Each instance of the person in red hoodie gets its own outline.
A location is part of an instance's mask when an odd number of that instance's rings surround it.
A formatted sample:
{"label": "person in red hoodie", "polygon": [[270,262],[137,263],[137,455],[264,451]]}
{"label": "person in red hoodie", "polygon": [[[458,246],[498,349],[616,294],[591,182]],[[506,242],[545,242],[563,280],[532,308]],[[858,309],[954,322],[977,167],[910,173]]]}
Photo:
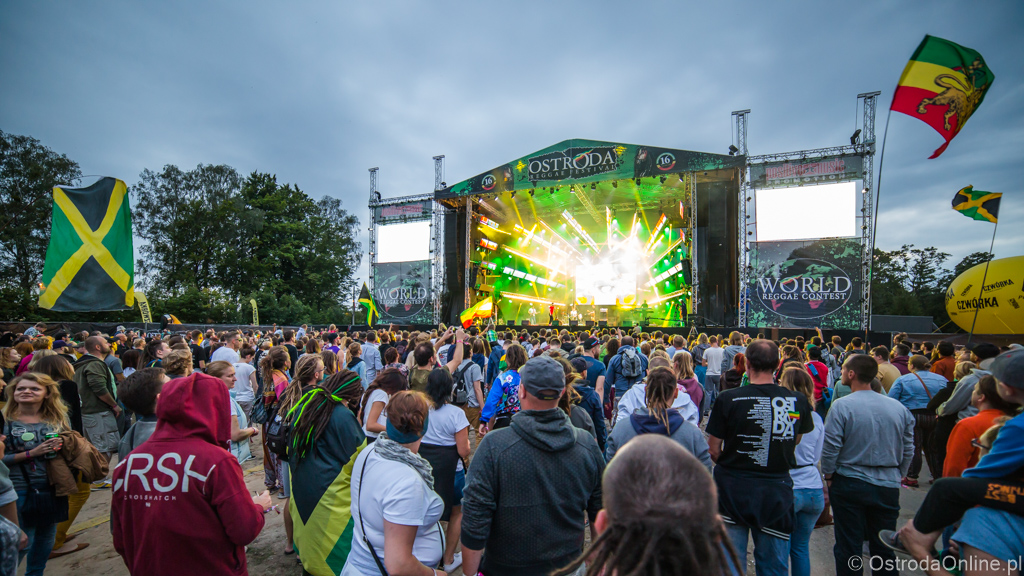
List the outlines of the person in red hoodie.
{"label": "person in red hoodie", "polygon": [[113,475],[111,522],[114,546],[132,575],[177,576],[184,574],[210,574],[244,576],[248,574],[244,546],[255,539],[264,526],[264,514],[271,506],[269,491],[253,498],[249,493],[236,457],[229,452],[230,418],[228,389],[219,379],[199,373],[165,383],[158,400],[156,428],[150,438],[116,466]]}
{"label": "person in red hoodie", "polygon": [[826,412],[825,402],[823,402],[823,392],[828,386],[828,380],[829,368],[821,361],[822,357],[821,348],[814,346],[810,346],[807,351],[809,360],[806,364],[806,370],[811,375],[814,386],[814,397],[816,410],[824,419]]}

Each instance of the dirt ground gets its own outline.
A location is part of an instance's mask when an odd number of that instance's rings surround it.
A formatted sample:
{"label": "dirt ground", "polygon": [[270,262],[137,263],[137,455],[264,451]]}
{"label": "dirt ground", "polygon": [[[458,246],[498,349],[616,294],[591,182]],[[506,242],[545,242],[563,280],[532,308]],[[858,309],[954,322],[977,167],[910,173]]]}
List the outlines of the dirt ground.
{"label": "dirt ground", "polygon": [[[84,550],[48,561],[46,576],[80,575],[85,576],[128,576],[128,572],[121,558],[113,548],[109,522],[110,491],[93,492],[69,533],[78,535],[75,542],[86,542],[91,545]],[[285,531],[282,515],[272,512],[267,515],[267,522],[260,536],[247,549],[249,573],[253,576],[302,576],[301,568],[293,555],[284,556]],[[814,530],[810,544],[812,574],[830,576],[835,574],[832,526]],[[255,458],[242,465],[248,487],[253,491],[263,491],[262,448],[256,443],[252,445]],[[901,489],[900,526],[913,517],[927,490],[927,484],[923,482],[921,489]],[[753,553],[748,554],[748,575],[754,575]],[[462,576],[462,569],[454,571],[452,576]],[[25,574],[23,562],[18,575]],[[922,480],[928,476],[926,472],[921,475]],[[909,573],[903,574],[922,574],[918,572]]]}

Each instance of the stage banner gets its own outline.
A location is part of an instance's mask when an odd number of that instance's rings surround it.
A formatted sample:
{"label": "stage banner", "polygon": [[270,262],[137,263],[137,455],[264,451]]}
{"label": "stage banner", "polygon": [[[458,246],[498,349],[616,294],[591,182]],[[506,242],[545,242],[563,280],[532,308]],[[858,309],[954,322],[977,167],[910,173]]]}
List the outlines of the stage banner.
{"label": "stage banner", "polygon": [[135,293],[135,299],[139,307],[143,323],[153,323],[150,305],[144,293],[137,291]]}
{"label": "stage banner", "polygon": [[380,315],[379,324],[429,324],[433,322],[433,310],[431,288],[431,260],[418,261],[375,264],[373,272],[374,284],[373,296]]}
{"label": "stage banner", "polygon": [[572,139],[564,141],[439,191],[434,196],[439,199],[551,186],[567,183],[582,183],[662,176],[687,172],[743,167],[746,157],[724,155],[591,140]]}
{"label": "stage banner", "polygon": [[258,307],[256,299],[250,299],[250,303],[252,307],[253,319],[253,325],[258,327],[259,323]]}
{"label": "stage banner", "polygon": [[802,161],[791,161],[775,163],[755,164],[750,165],[751,185],[756,188],[788,187],[805,184],[827,183],[861,179],[864,175],[863,157],[859,155],[845,155],[826,159],[819,158]]}
{"label": "stage banner", "polygon": [[761,242],[751,244],[751,265],[753,269],[748,314],[748,327],[813,328],[840,330],[861,330],[861,302],[860,241],[852,239],[831,239],[811,241]]}
{"label": "stage banner", "polygon": [[423,201],[401,202],[376,206],[373,208],[374,212],[374,219],[378,225],[384,225],[402,222],[407,222],[428,219],[432,218],[432,200],[425,200]]}

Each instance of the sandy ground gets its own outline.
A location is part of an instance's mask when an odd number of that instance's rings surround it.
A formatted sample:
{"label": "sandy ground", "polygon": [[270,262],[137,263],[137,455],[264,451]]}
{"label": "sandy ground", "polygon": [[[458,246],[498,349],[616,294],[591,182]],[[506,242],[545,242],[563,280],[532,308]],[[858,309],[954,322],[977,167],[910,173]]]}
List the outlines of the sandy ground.
{"label": "sandy ground", "polygon": [[[86,542],[91,545],[82,551],[51,560],[46,567],[46,576],[80,575],[85,576],[127,576],[128,572],[122,560],[113,548],[110,534],[109,517],[110,491],[93,492],[69,533],[77,534],[76,542]],[[261,534],[248,548],[249,573],[254,576],[301,576],[302,571],[294,556],[284,556],[285,531],[282,515],[271,512],[267,516],[267,522]],[[835,575],[832,526],[814,530],[810,543],[812,573],[816,576]],[[921,489],[901,489],[901,512],[899,526],[911,519],[924,498],[928,484],[922,481],[929,476],[923,472]],[[254,444],[253,452],[256,458],[243,464],[246,482],[250,490],[263,491],[262,451],[258,444]],[[748,574],[754,575],[752,547],[748,557]],[[452,576],[462,576],[461,570],[456,570]],[[25,574],[23,562],[18,574]],[[903,571],[904,575],[923,573]]]}

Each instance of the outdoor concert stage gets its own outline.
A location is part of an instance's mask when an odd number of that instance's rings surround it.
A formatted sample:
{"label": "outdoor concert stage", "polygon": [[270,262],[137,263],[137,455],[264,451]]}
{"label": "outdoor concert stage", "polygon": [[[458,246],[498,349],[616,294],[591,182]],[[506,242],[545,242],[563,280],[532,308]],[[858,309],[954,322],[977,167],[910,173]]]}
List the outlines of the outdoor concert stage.
{"label": "outdoor concert stage", "polygon": [[561,142],[435,192],[435,200],[444,206],[444,248],[446,297],[440,318],[454,323],[459,312],[488,297],[495,299],[497,320],[522,327],[525,320],[530,328],[549,323],[549,307],[553,305],[560,327],[613,326],[685,326],[699,318],[701,323],[735,325],[737,274],[737,208],[744,157],[617,143],[575,139]]}

